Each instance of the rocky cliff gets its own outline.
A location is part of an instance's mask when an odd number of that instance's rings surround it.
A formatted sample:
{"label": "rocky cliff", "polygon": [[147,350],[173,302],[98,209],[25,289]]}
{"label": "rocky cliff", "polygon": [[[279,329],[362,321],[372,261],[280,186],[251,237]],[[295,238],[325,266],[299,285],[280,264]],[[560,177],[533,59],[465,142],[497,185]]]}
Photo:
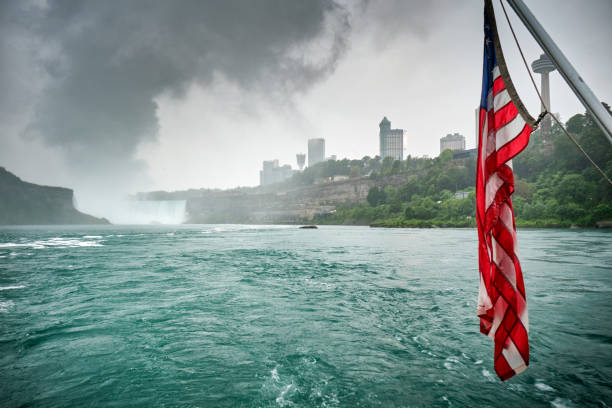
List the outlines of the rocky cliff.
{"label": "rocky cliff", "polygon": [[315,216],[333,213],[339,206],[352,205],[365,202],[369,189],[374,186],[401,185],[417,173],[413,173],[390,176],[382,180],[374,180],[367,176],[333,181],[327,181],[312,185],[295,187],[278,185],[227,190],[193,190],[186,192],[165,193],[161,192],[145,193],[142,198],[149,199],[163,199],[169,197],[186,199],[187,223],[307,223]]}
{"label": "rocky cliff", "polygon": [[67,188],[44,186],[25,182],[4,168],[0,166],[0,225],[30,225],[53,224],[109,224],[105,218],[97,218],[80,212],[73,206],[73,191]]}

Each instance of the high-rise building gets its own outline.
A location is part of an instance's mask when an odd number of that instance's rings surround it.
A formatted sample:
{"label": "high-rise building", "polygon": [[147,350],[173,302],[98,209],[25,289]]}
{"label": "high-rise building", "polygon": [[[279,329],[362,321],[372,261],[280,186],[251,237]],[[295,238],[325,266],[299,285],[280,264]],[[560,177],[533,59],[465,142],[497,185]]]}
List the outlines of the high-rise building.
{"label": "high-rise building", "polygon": [[465,150],[465,138],[463,135],[456,133],[452,134],[448,134],[444,137],[440,139],[440,153],[446,150],[457,151],[461,151]]}
{"label": "high-rise building", "polygon": [[263,161],[263,168],[260,172],[260,185],[266,185],[275,183],[283,181],[291,177],[293,173],[290,165],[279,166],[279,163],[277,159],[269,161]]}
{"label": "high-rise building", "polygon": [[308,140],[308,167],[312,166],[317,163],[325,161],[325,139],[321,138],[314,138]]}
{"label": "high-rise building", "polygon": [[380,130],[379,134],[380,148],[380,158],[392,157],[395,160],[403,160],[403,141],[404,131],[401,129],[391,129],[391,123],[385,116],[379,125]]}
{"label": "high-rise building", "polygon": [[306,155],[302,153],[297,153],[299,154],[296,154],[297,165],[298,165],[300,171],[303,170],[304,164],[305,166]]}

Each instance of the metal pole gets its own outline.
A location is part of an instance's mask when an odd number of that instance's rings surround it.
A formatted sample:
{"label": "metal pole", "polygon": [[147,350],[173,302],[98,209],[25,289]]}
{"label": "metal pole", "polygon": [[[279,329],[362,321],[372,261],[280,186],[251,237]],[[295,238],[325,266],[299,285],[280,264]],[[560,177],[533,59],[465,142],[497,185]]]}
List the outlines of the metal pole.
{"label": "metal pole", "polygon": [[507,0],[507,1],[541,47],[551,59],[567,83],[587,110],[593,117],[612,145],[612,117],[577,72],[525,4],[520,0]]}

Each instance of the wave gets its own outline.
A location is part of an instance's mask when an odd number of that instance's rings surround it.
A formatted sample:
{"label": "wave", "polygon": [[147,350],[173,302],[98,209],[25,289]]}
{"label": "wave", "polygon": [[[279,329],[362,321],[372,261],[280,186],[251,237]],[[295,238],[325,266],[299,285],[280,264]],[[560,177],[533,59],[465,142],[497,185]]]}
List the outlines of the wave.
{"label": "wave", "polygon": [[99,236],[84,236],[88,239],[74,238],[56,237],[43,240],[38,240],[30,242],[16,243],[11,242],[5,243],[0,243],[0,248],[23,248],[42,249],[50,247],[61,248],[88,247],[98,247],[102,246],[101,241]]}
{"label": "wave", "polygon": [[8,309],[14,306],[14,302],[10,300],[8,301],[0,301],[0,312],[6,313],[7,311],[8,313]]}

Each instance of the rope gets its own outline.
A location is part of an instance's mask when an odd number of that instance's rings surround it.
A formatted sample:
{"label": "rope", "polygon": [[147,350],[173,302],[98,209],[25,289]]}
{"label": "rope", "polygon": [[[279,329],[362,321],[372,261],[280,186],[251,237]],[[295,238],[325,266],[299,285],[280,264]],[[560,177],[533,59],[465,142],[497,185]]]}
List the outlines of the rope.
{"label": "rope", "polygon": [[536,123],[538,123],[543,119],[546,114],[549,114],[567,136],[581,152],[595,169],[596,169],[609,184],[612,185],[612,181],[603,170],[599,167],[571,134],[566,129],[555,115],[550,114],[549,108],[545,103],[536,84],[525,57],[507,13],[502,0],[499,0],[503,11],[510,28],[512,35],[517,46],[526,69],[528,73],[534,88],[545,110],[540,115]]}

